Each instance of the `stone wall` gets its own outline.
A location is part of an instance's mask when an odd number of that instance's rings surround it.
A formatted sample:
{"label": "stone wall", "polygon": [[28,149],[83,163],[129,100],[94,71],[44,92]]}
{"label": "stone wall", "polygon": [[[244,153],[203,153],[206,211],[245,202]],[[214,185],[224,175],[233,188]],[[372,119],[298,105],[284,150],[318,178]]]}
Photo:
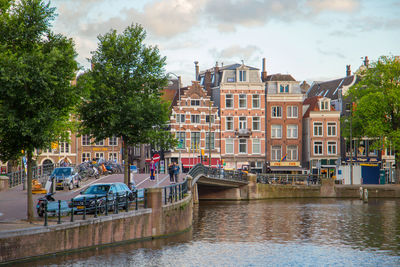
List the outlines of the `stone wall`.
{"label": "stone wall", "polygon": [[6,176],[0,176],[0,191],[6,190],[9,189],[9,178]]}

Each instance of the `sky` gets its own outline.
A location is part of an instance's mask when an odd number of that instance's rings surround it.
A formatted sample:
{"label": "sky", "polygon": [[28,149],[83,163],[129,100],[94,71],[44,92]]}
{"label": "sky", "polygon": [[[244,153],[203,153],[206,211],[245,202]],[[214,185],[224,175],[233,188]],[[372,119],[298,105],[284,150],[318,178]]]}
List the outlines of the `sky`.
{"label": "sky", "polygon": [[65,35],[74,39],[78,55],[77,59],[83,69],[89,68],[90,52],[97,49],[98,41],[97,37],[114,29],[120,32],[131,24],[140,23],[147,31],[146,45],[158,46],[161,55],[167,58],[166,72],[171,72],[182,77],[183,85],[189,85],[195,77],[194,61],[198,61],[200,70],[208,69],[218,64],[240,63],[262,69],[262,58],[266,58],[266,70],[268,74],[280,73],[291,74],[297,81],[325,81],[345,76],[347,65],[351,65],[352,72],[356,71],[366,55],[373,62],[383,55],[392,56],[400,55],[400,0],[217,0],[52,0],[50,5],[56,8],[57,16],[53,24],[53,31]]}

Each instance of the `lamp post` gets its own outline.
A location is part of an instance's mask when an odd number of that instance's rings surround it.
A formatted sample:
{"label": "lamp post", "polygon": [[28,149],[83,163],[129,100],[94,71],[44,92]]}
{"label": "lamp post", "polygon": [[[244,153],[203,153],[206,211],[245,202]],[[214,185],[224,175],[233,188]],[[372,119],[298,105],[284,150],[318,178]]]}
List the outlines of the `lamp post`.
{"label": "lamp post", "polygon": [[[350,105],[352,104],[349,104],[349,105],[346,111],[348,111],[350,114],[350,121],[349,119],[350,125],[350,159],[350,182],[352,186],[353,184],[353,154],[352,137],[352,107]],[[348,122],[347,118],[345,121]]]}
{"label": "lamp post", "polygon": [[[178,99],[179,115],[178,113],[179,121],[178,119],[179,127],[179,143],[180,145],[182,140],[181,131],[181,106],[180,85],[181,77],[175,74],[175,73],[170,72],[166,74],[168,75],[167,76],[171,75],[175,76],[178,80]],[[182,171],[181,156],[181,149],[178,145],[179,158],[178,159],[179,173],[183,172]]]}

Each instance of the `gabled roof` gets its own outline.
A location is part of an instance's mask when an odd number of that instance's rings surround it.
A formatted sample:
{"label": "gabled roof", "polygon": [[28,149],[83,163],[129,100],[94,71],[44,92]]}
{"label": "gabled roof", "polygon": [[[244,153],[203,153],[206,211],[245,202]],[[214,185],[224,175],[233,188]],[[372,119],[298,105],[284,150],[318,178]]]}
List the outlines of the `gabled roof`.
{"label": "gabled roof", "polygon": [[277,73],[279,74],[275,74],[269,75],[267,76],[266,81],[297,81],[289,74],[283,74]]}
{"label": "gabled roof", "polygon": [[[309,105],[307,110],[303,116],[303,118],[309,117],[311,111],[320,111],[319,100],[325,98],[321,96],[315,96],[313,97],[308,98],[303,101],[303,106],[305,105]],[[336,111],[335,107],[331,105],[330,110],[331,111]]]}
{"label": "gabled roof", "polygon": [[357,82],[358,82],[359,78],[355,75],[351,75],[343,78],[322,82],[314,82],[308,91],[307,94],[308,97],[321,96],[336,100],[337,98],[338,100],[338,95],[339,89],[341,89],[345,86],[350,86]]}
{"label": "gabled roof", "polygon": [[[244,66],[250,70],[260,70],[257,68],[245,65],[240,64],[238,63],[234,63],[236,64],[232,64],[223,66],[217,66],[218,72],[222,72],[224,70],[234,70],[242,66]],[[200,76],[204,75],[207,71],[209,71],[213,74],[215,71],[215,67],[212,67],[212,68],[204,70],[199,73]]]}

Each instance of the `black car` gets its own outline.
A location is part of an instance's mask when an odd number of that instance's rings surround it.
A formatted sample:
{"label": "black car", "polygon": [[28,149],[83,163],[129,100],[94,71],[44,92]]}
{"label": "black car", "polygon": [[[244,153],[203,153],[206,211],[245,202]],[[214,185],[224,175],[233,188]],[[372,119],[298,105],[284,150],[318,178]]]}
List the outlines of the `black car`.
{"label": "black car", "polygon": [[75,213],[79,213],[83,212],[86,205],[86,212],[94,212],[97,204],[97,212],[102,213],[106,210],[106,205],[109,210],[114,210],[117,202],[118,204],[118,208],[125,207],[126,205],[126,199],[127,197],[129,202],[135,200],[135,195],[129,188],[126,184],[122,183],[101,183],[97,184],[93,184],[83,191],[77,196],[72,199],[71,207],[72,205],[75,209]]}

